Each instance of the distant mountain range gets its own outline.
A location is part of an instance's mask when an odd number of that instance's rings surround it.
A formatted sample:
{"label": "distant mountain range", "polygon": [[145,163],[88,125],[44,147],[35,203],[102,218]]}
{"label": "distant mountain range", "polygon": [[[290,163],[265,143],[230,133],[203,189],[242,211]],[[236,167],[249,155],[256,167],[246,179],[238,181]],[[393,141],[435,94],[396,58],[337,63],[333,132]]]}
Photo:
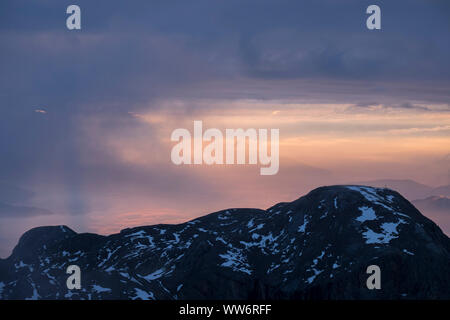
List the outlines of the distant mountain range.
{"label": "distant mountain range", "polygon": [[438,196],[431,196],[424,199],[419,199],[412,202],[423,214],[430,218],[438,224],[447,235],[450,235],[450,197]]}
{"label": "distant mountain range", "polygon": [[448,186],[443,186],[436,188],[434,188],[430,194],[432,195],[443,196],[450,197],[450,185],[446,185]]}
{"label": "distant mountain range", "polygon": [[[216,212],[179,225],[155,225],[122,230],[119,234],[107,236],[85,233],[78,234],[66,226],[38,227],[27,232],[22,236],[10,257],[0,261],[0,299],[450,299],[450,240],[435,223],[422,215],[409,201],[393,190],[353,185],[321,187],[292,202],[278,204],[266,210],[254,209],[230,209]],[[81,270],[82,288],[69,290],[66,286],[66,267],[77,264]],[[381,271],[381,289],[369,290],[366,285],[368,276],[366,272],[368,265],[378,265]]]}
{"label": "distant mountain range", "polygon": [[450,197],[438,196],[433,196],[426,198],[413,201],[413,204],[420,210],[427,211],[440,212],[444,214],[449,214],[450,216]]}
{"label": "distant mountain range", "polygon": [[360,181],[354,183],[360,185],[364,185],[381,188],[385,188],[386,187],[395,190],[399,192],[404,196],[411,201],[413,200],[422,199],[432,196],[443,196],[450,197],[450,185],[443,186],[437,187],[438,188],[422,184],[412,180],[383,179],[383,180]]}
{"label": "distant mountain range", "polygon": [[364,181],[357,183],[360,184],[376,187],[385,187],[397,190],[409,200],[425,215],[440,225],[444,232],[448,235],[450,235],[450,185],[437,187],[433,187],[418,183],[412,180],[405,180],[385,179],[383,180]]}

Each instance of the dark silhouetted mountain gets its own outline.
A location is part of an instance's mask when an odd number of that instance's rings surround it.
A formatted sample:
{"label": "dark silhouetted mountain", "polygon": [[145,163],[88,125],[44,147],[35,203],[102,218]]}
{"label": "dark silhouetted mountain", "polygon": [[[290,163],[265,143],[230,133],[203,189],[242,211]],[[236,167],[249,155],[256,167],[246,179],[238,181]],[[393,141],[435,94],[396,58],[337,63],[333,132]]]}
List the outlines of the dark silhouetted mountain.
{"label": "dark silhouetted mountain", "polygon": [[[79,234],[64,226],[35,228],[25,233],[9,258],[0,261],[0,297],[4,299],[272,299],[450,299],[450,240],[432,221],[425,217],[407,200],[394,190],[359,186],[332,186],[319,188],[290,203],[280,203],[266,210],[252,209],[229,209],[207,215],[185,223],[176,225],[155,225],[122,230],[119,234],[104,236],[92,234]],[[66,267],[74,264],[81,268],[81,290],[66,288]],[[366,285],[368,265],[378,265],[381,270],[381,290],[369,290]]]}

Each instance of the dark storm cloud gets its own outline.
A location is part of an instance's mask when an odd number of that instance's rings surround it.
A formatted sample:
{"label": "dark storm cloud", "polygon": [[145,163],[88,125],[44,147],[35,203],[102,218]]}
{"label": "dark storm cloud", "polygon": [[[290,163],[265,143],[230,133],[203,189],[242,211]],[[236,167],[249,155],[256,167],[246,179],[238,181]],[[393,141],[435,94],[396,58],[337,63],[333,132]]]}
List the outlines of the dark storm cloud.
{"label": "dark storm cloud", "polygon": [[[25,106],[38,99],[49,99],[61,104],[57,107],[67,112],[78,110],[87,102],[102,102],[121,101],[129,105],[158,96],[174,94],[174,89],[189,83],[216,80],[232,80],[237,77],[270,80],[291,79],[354,81],[378,81],[386,84],[397,81],[421,84],[430,90],[434,87],[424,80],[448,86],[450,79],[450,44],[446,40],[450,34],[449,8],[445,1],[385,1],[378,3],[382,8],[382,31],[368,31],[365,27],[365,8],[371,3],[367,1],[233,1],[222,2],[200,1],[136,1],[131,4],[123,1],[78,1],[82,11],[82,31],[69,31],[65,29],[65,9],[69,1],[4,1],[0,23],[2,34],[1,68],[7,76],[2,77],[2,94],[7,102],[21,94]],[[114,106],[108,105],[96,108],[111,110]],[[90,105],[88,111],[98,111]]]}
{"label": "dark storm cloud", "polygon": [[[378,103],[409,109],[423,104],[404,102],[407,97],[419,101],[448,103],[450,78],[449,7],[446,1],[379,1],[382,11],[382,31],[368,31],[365,27],[365,9],[371,1],[188,1],[76,1],[82,12],[82,31],[68,31],[65,26],[65,9],[72,1],[33,1],[3,0],[0,5],[0,151],[0,179],[25,185],[35,180],[51,183],[56,179],[62,180],[71,196],[67,211],[73,214],[90,212],[86,184],[92,193],[108,189],[120,188],[141,192],[194,194],[195,187],[205,184],[186,174],[151,168],[144,172],[138,168],[121,164],[99,146],[90,149],[90,156],[102,165],[85,165],[82,160],[86,149],[85,142],[79,133],[79,118],[102,117],[110,120],[103,122],[99,136],[112,127],[119,131],[136,124],[126,120],[128,112],[157,106],[160,99],[193,97],[210,98],[296,99],[301,98],[346,103],[381,97],[392,100]],[[188,192],[180,183],[187,175],[193,187]]]}

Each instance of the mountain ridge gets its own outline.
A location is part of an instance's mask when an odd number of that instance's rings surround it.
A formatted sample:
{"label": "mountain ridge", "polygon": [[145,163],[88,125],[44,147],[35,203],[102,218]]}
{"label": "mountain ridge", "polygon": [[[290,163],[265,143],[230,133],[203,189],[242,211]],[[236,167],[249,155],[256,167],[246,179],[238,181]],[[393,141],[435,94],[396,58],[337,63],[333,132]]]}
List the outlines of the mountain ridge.
{"label": "mountain ridge", "polygon": [[[320,187],[293,201],[279,203],[265,210],[238,208],[222,210],[176,225],[156,225],[122,229],[119,233],[107,236],[76,232],[65,226],[35,228],[24,233],[10,257],[0,260],[0,299],[277,299],[435,299],[450,298],[450,275],[446,271],[450,269],[450,241],[432,221],[422,215],[409,201],[394,190],[362,186],[340,185]],[[82,290],[67,290],[65,268],[71,264],[78,264],[82,271]],[[368,290],[365,284],[367,278],[366,269],[371,264],[379,265],[382,272],[382,290]]]}
{"label": "mountain ridge", "polygon": [[411,179],[379,179],[375,180],[371,180],[354,182],[354,184],[370,186],[378,188],[384,188],[386,187],[397,190],[399,192],[409,200],[412,201],[425,198],[432,196],[450,196],[450,185],[443,185],[435,187],[420,183]]}
{"label": "mountain ridge", "polygon": [[450,197],[444,196],[429,196],[429,197],[422,199],[418,199],[411,202],[418,208],[421,209],[421,208],[446,212],[450,214]]}

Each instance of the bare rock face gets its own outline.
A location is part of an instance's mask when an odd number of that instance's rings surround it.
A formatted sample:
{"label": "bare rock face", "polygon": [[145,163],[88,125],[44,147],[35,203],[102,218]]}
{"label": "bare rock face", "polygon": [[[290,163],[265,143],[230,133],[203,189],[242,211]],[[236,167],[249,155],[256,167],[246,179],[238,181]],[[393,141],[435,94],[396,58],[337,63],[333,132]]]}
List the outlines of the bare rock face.
{"label": "bare rock face", "polygon": [[[104,236],[92,234],[79,234],[64,226],[35,228],[25,233],[9,258],[0,261],[0,299],[263,299],[450,299],[450,240],[433,222],[425,217],[409,202],[394,190],[359,186],[331,186],[318,188],[291,203],[280,203],[266,210],[252,209],[229,209],[207,215],[180,225],[155,225],[122,230],[119,234]],[[80,266],[82,288],[69,290],[66,285],[66,268],[70,265]],[[378,265],[381,271],[381,289],[369,290],[365,284],[369,275],[365,272],[369,265]]]}

